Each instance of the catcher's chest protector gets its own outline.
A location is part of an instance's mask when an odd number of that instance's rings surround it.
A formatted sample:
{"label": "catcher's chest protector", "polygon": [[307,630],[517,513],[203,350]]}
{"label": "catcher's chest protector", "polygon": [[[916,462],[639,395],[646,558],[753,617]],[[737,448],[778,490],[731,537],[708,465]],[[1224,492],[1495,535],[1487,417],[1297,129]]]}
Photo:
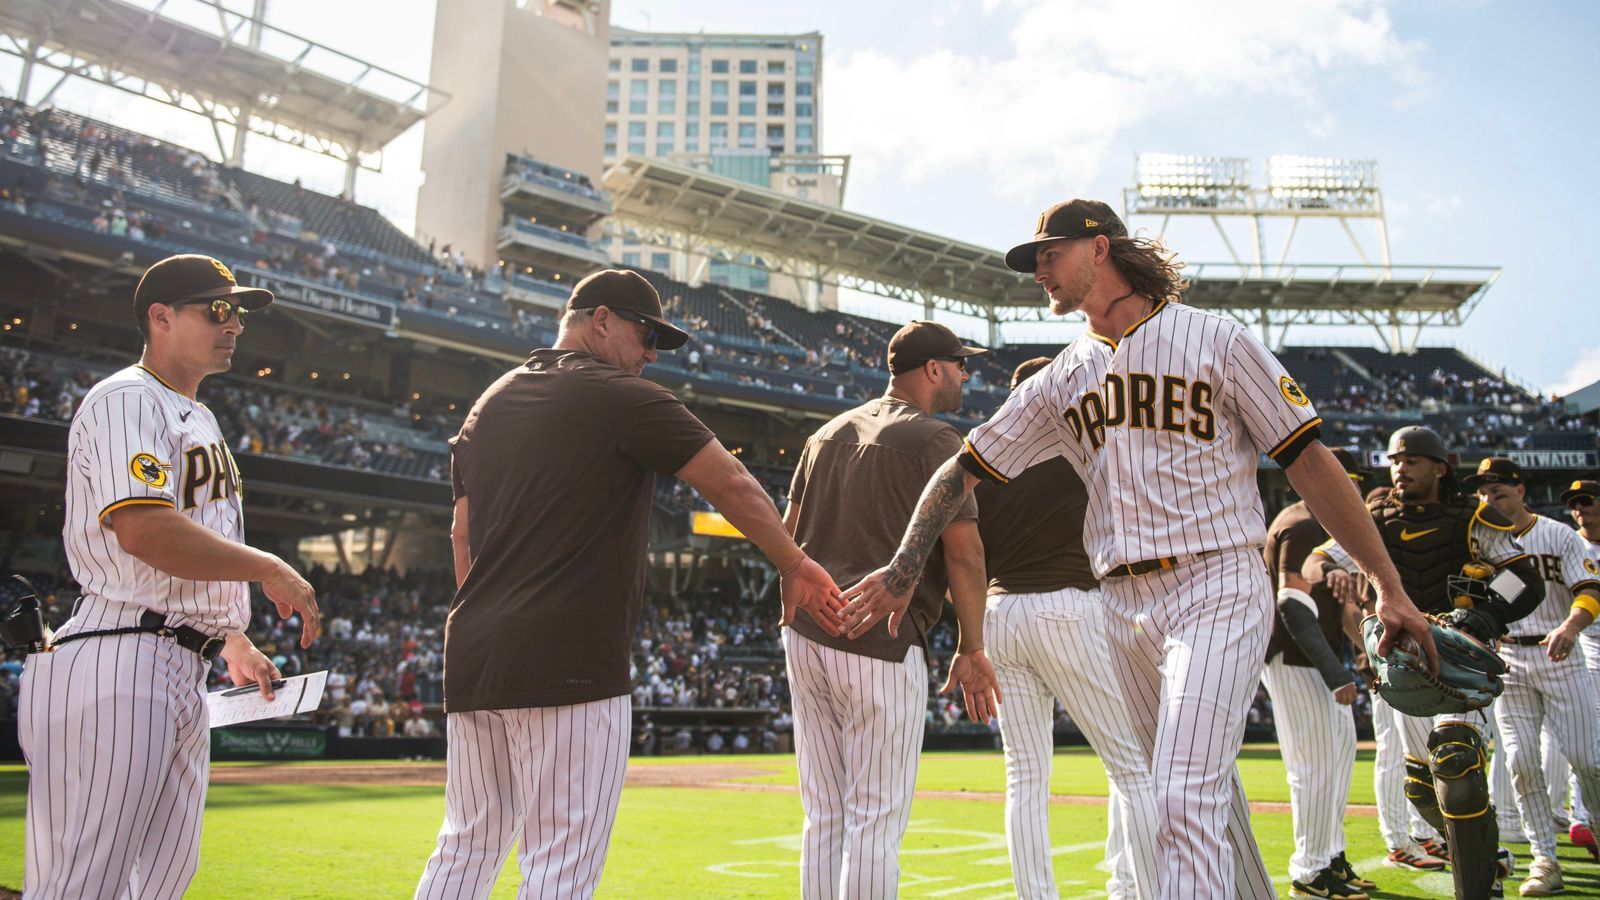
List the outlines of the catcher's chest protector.
{"label": "catcher's chest protector", "polygon": [[1455,499],[1439,503],[1423,504],[1389,502],[1372,509],[1374,520],[1410,599],[1421,611],[1440,614],[1453,609],[1447,583],[1448,576],[1459,574],[1466,563],[1473,561],[1470,540],[1471,527],[1478,508],[1476,500]]}

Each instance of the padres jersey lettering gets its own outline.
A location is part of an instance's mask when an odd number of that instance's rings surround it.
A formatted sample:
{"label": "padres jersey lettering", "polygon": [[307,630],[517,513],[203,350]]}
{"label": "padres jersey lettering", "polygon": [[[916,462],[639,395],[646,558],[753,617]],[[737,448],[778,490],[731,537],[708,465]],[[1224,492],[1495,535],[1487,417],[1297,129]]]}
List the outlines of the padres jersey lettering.
{"label": "padres jersey lettering", "polygon": [[184,623],[214,635],[242,631],[248,621],[248,586],[245,582],[193,581],[170,577],[123,551],[105,517],[130,505],[168,506],[232,542],[243,542],[242,496],[237,468],[213,414],[206,407],[164,384],[153,372],[134,365],[112,375],[91,389],[72,420],[68,441],[69,465],[64,538],[68,561],[88,603],[100,600],[173,614]]}
{"label": "padres jersey lettering", "polygon": [[1531,614],[1516,623],[1513,631],[1519,635],[1544,635],[1560,626],[1568,616],[1575,594],[1584,589],[1600,589],[1600,576],[1589,570],[1592,565],[1585,540],[1572,529],[1547,517],[1535,515],[1535,520],[1529,527],[1516,535],[1518,543],[1533,559],[1538,574],[1546,583],[1544,600]]}
{"label": "padres jersey lettering", "polygon": [[[1163,302],[1116,341],[1087,331],[1036,376],[1019,387],[990,421],[971,431],[963,452],[963,465],[982,478],[1004,483],[1037,463],[1058,455],[1068,459],[1089,487],[1090,506],[1084,539],[1097,576],[1126,563],[1263,544],[1267,528],[1254,475],[1261,452],[1286,465],[1316,436],[1321,419],[1275,357],[1240,325],[1188,306]],[[1192,500],[1184,503],[1151,502],[1164,497]]]}

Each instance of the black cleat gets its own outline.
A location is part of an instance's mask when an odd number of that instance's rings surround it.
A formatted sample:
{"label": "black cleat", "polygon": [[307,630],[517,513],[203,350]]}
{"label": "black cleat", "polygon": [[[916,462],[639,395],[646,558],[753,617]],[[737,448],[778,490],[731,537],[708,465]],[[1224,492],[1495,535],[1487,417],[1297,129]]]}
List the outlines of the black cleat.
{"label": "black cleat", "polygon": [[1357,874],[1346,858],[1345,853],[1342,851],[1332,859],[1329,868],[1340,880],[1349,885],[1360,890],[1371,890],[1376,888],[1377,884]]}
{"label": "black cleat", "polygon": [[1331,868],[1320,871],[1309,883],[1296,880],[1291,882],[1290,897],[1341,898],[1341,900],[1369,900],[1369,895],[1362,890],[1344,882]]}

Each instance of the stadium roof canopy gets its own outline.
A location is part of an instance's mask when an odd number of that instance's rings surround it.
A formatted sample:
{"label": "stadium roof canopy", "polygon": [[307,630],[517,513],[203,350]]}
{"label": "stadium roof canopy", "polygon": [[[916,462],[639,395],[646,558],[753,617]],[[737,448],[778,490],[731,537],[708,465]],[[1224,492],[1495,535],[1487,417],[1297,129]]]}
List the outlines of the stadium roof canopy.
{"label": "stadium roof canopy", "polygon": [[[924,305],[929,313],[938,308],[995,322],[1044,320],[1048,315],[1039,286],[1005,266],[1002,252],[921,231],[654,158],[628,154],[607,171],[602,184],[611,193],[616,220],[631,232],[630,239],[732,261],[749,254],[775,272]],[[1380,263],[1314,265],[1191,263],[1184,272],[1194,283],[1184,299],[1195,306],[1217,310],[1259,328],[1269,343],[1280,347],[1290,325],[1362,325],[1376,327],[1394,352],[1414,348],[1422,326],[1459,325],[1498,277],[1497,267],[1397,266]]]}
{"label": "stadium roof canopy", "polygon": [[[329,155],[355,166],[377,168],[382,148],[448,99],[446,94],[423,83],[278,28],[212,0],[7,0],[0,4],[0,50],[24,61],[19,100],[45,106],[61,83],[74,75],[206,116],[215,125],[229,125]],[[29,100],[27,87],[35,65],[61,72],[60,80],[39,98]],[[235,165],[244,143],[236,137],[232,153],[217,132],[221,154]]]}

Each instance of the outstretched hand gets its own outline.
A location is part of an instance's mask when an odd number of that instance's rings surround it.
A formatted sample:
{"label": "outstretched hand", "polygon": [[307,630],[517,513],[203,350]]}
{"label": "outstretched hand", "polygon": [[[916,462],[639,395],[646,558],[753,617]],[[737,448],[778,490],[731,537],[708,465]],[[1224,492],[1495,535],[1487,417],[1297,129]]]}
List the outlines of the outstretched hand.
{"label": "outstretched hand", "polygon": [[947,680],[940,690],[941,695],[951,693],[958,685],[963,693],[967,715],[972,722],[987,723],[998,713],[998,707],[1002,700],[998,679],[984,650],[980,649],[958,654],[952,660]]}
{"label": "outstretched hand", "polygon": [[1378,650],[1380,655],[1387,656],[1402,635],[1410,637],[1417,645],[1420,656],[1426,659],[1428,674],[1437,676],[1439,669],[1439,655],[1433,639],[1431,623],[1415,606],[1402,590],[1392,593],[1387,592],[1381,586],[1377,586],[1376,614],[1384,627]]}
{"label": "outstretched hand", "polygon": [[298,612],[302,620],[302,633],[300,644],[302,648],[309,648],[321,633],[320,613],[313,587],[289,565],[279,560],[272,575],[261,581],[263,593],[275,606],[280,617],[287,619]]}
{"label": "outstretched hand", "polygon": [[855,639],[868,632],[880,622],[887,620],[888,633],[893,637],[897,636],[915,586],[915,581],[901,593],[895,593],[889,582],[893,577],[892,564],[873,572],[845,590],[842,595],[846,603],[843,609],[843,622],[848,638]]}
{"label": "outstretched hand", "polygon": [[780,592],[783,610],[780,626],[787,626],[793,621],[797,609],[804,609],[818,625],[829,634],[836,636],[841,633],[841,609],[844,605],[838,588],[829,574],[815,561],[806,557],[781,576]]}

